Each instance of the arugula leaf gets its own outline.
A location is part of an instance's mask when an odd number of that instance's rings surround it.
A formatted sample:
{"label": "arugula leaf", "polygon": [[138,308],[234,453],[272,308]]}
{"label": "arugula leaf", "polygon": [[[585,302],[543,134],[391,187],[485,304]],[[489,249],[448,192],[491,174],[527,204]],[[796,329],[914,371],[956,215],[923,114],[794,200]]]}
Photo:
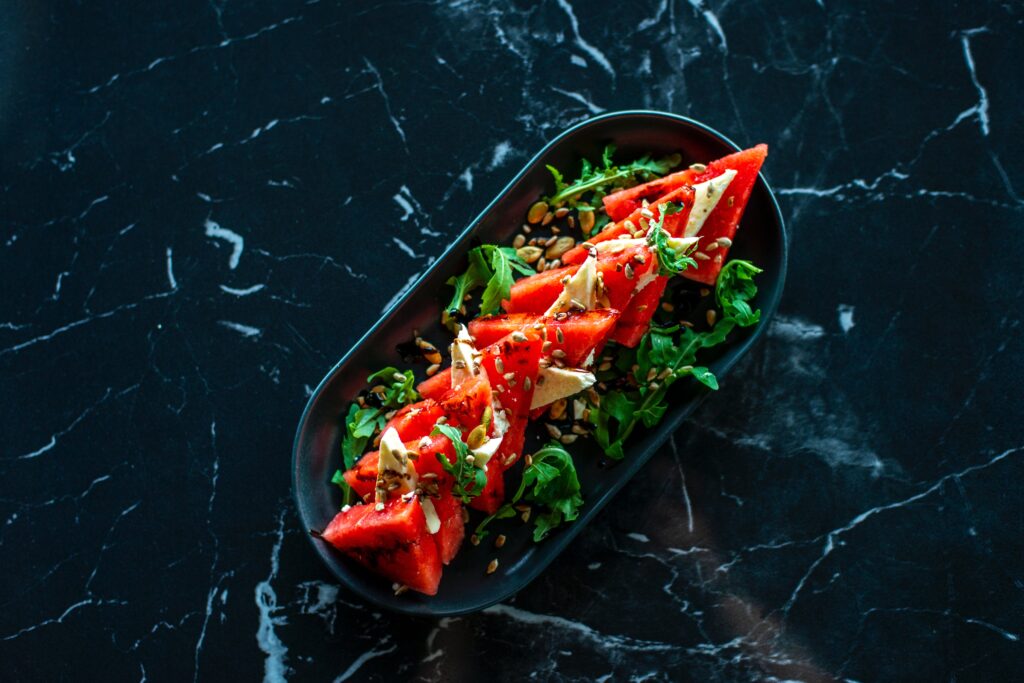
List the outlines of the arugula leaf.
{"label": "arugula leaf", "polygon": [[[385,388],[380,395],[380,407],[367,406],[361,407],[355,401],[351,404],[345,419],[346,431],[341,446],[342,458],[345,470],[351,469],[365,451],[368,443],[375,433],[384,427],[387,422],[384,414],[420,399],[414,387],[415,379],[411,369],[399,374],[396,368],[388,366],[370,375],[367,379],[368,384],[381,383]],[[352,492],[339,471],[335,473],[331,481],[342,489],[344,496],[344,504],[350,504]]]}
{"label": "arugula leaf", "polygon": [[470,454],[469,448],[462,440],[461,431],[456,427],[446,424],[436,424],[432,434],[442,434],[450,440],[456,453],[456,459],[453,464],[441,453],[434,454],[444,470],[454,478],[453,495],[457,496],[464,503],[468,503],[479,494],[487,483],[486,471],[467,461]]}
{"label": "arugula leaf", "polygon": [[657,255],[659,267],[659,274],[663,276],[674,276],[689,268],[697,268],[696,261],[688,255],[696,248],[696,243],[689,252],[672,246],[671,236],[663,227],[666,217],[682,210],[683,204],[669,202],[660,206],[659,217],[648,232],[647,243],[652,251]]}
{"label": "arugula leaf", "polygon": [[555,193],[544,199],[552,206],[568,205],[573,208],[581,208],[585,194],[590,194],[585,203],[586,207],[599,205],[602,198],[612,191],[629,187],[664,175],[681,162],[680,154],[673,154],[655,161],[648,155],[624,166],[614,166],[612,159],[615,149],[614,145],[607,145],[603,150],[600,167],[596,167],[587,159],[582,159],[580,176],[570,184],[565,183],[563,175],[551,166],[547,166],[555,181]]}
{"label": "arugula leaf", "polygon": [[516,512],[513,506],[521,501],[543,506],[547,510],[533,515],[534,525],[533,540],[538,543],[555,527],[578,518],[580,508],[584,503],[580,490],[580,485],[572,457],[562,445],[552,440],[533,455],[531,464],[524,469],[519,488],[509,503],[504,504],[497,512],[482,521],[474,532],[481,539],[487,536],[486,527],[491,521],[515,516]]}
{"label": "arugula leaf", "polygon": [[[658,423],[667,410],[667,390],[673,383],[688,375],[713,390],[718,388],[718,380],[707,367],[695,365],[698,351],[724,343],[735,327],[748,327],[760,322],[760,311],[752,308],[751,303],[758,291],[753,277],[762,271],[747,260],[731,260],[722,269],[716,284],[716,300],[722,311],[722,316],[711,329],[700,332],[681,326],[660,327],[653,325],[633,353],[624,353],[628,361],[616,361],[619,368],[630,367],[639,386],[635,389],[610,391],[601,398],[599,404],[591,404],[590,420],[594,426],[594,438],[609,458],[620,459],[624,456],[623,445],[638,424],[650,427]],[[645,380],[653,371],[655,380]]]}
{"label": "arugula leaf", "polygon": [[485,315],[501,312],[501,302],[509,297],[511,287],[514,282],[513,271],[526,275],[534,274],[535,270],[518,256],[514,248],[488,244],[471,249],[468,253],[469,266],[463,274],[448,279],[447,284],[455,288],[452,298],[446,309],[448,316],[465,311],[465,297],[480,286],[485,287],[481,300],[481,314]]}

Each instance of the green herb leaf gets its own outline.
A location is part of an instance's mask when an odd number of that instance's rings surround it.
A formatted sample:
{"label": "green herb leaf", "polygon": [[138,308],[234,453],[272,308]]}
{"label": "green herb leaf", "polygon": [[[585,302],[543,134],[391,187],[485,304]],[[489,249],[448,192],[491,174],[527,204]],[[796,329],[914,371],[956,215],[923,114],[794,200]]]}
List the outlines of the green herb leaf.
{"label": "green herb leaf", "polygon": [[584,203],[591,206],[598,205],[604,196],[613,191],[626,188],[664,175],[681,162],[680,155],[674,154],[659,160],[653,160],[647,155],[625,166],[615,166],[612,159],[615,149],[614,145],[607,145],[602,154],[600,167],[596,167],[587,159],[582,159],[580,176],[572,183],[567,185],[562,174],[552,167],[548,167],[555,179],[555,192],[545,200],[552,206],[568,205],[573,208],[577,208]]}
{"label": "green herb leaf", "polygon": [[442,453],[434,454],[444,470],[454,478],[453,495],[461,499],[462,503],[468,503],[482,491],[487,481],[486,472],[466,460],[470,453],[469,448],[462,440],[461,431],[456,427],[446,424],[436,424],[432,434],[443,434],[452,443],[456,456],[455,463],[450,462]]}
{"label": "green herb leaf", "polygon": [[452,298],[445,311],[450,315],[464,311],[465,297],[480,286],[485,287],[481,300],[481,314],[486,315],[501,312],[501,301],[508,299],[511,287],[514,282],[513,271],[523,275],[535,274],[535,270],[518,256],[515,249],[491,244],[486,244],[472,249],[468,252],[469,267],[463,274],[450,278],[446,283],[455,288]]}
{"label": "green herb leaf", "polygon": [[659,269],[659,274],[663,276],[674,276],[689,268],[697,268],[696,261],[688,255],[696,248],[696,244],[688,251],[673,247],[671,243],[671,236],[663,227],[666,217],[682,210],[683,204],[669,202],[659,207],[659,217],[647,234],[647,242],[651,250],[657,254]]}

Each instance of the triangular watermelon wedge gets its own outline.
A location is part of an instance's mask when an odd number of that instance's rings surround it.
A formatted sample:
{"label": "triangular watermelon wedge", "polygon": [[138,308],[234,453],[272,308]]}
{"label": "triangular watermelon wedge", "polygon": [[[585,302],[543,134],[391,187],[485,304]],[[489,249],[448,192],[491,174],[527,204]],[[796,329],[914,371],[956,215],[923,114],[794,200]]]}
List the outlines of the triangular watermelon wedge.
{"label": "triangular watermelon wedge", "polygon": [[684,271],[682,275],[689,279],[712,286],[727,258],[729,246],[718,246],[710,250],[710,246],[720,244],[719,240],[728,240],[727,245],[734,239],[741,219],[768,151],[767,145],[760,144],[752,148],[724,157],[709,164],[705,173],[695,179],[698,183],[716,177],[728,169],[736,170],[737,174],[729,185],[718,204],[708,217],[698,234],[700,238],[697,248],[708,256],[708,260],[698,260],[698,268]]}
{"label": "triangular watermelon wedge", "polygon": [[524,313],[499,314],[479,318],[469,323],[470,334],[482,345],[488,345],[515,331],[541,325],[546,333],[545,338],[550,343],[546,356],[559,349],[565,354],[564,363],[571,367],[579,367],[590,354],[598,355],[620,316],[619,311],[612,309],[601,309],[592,311],[572,312],[556,317],[546,317],[536,314]]}

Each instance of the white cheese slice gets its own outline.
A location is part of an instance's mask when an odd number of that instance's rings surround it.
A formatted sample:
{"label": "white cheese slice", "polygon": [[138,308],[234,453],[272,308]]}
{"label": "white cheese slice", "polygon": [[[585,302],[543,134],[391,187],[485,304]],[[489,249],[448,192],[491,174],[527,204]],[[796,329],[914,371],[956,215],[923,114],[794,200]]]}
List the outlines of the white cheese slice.
{"label": "white cheese slice", "polygon": [[416,470],[409,465],[408,452],[396,429],[392,427],[385,431],[380,440],[378,471],[379,475],[388,470],[398,473],[401,477],[400,486],[396,491],[403,493],[415,490],[417,479]]}
{"label": "white cheese slice", "polygon": [[465,326],[460,326],[459,333],[450,348],[452,360],[452,388],[457,387],[465,380],[477,374],[478,370],[477,359],[479,355]]}
{"label": "white cheese slice", "polygon": [[620,253],[626,249],[632,247],[646,245],[646,238],[615,238],[596,243],[595,248],[599,254],[610,253],[615,254]]}
{"label": "white cheese slice", "polygon": [[498,409],[494,408],[492,401],[492,416],[495,436],[502,436],[507,432],[510,426],[507,416],[504,410],[499,408]]}
{"label": "white cheese slice", "polygon": [[440,530],[441,522],[432,502],[429,497],[424,497],[419,500],[425,516],[427,529],[430,534],[435,534]]}
{"label": "white cheese slice", "polygon": [[737,174],[736,170],[728,169],[720,175],[694,186],[694,204],[688,217],[686,226],[684,230],[684,235],[690,237],[699,233],[705,221],[717,205],[729,185]]}
{"label": "white cheese slice", "polygon": [[573,368],[560,368],[552,366],[540,369],[530,408],[533,409],[545,406],[559,399],[574,395],[592,386],[597,381],[593,374],[584,370]]}
{"label": "white cheese slice", "polygon": [[597,299],[597,272],[596,259],[592,256],[588,256],[579,269],[565,284],[561,293],[544,315],[549,316],[562,312],[570,310],[573,301],[583,306],[585,310],[591,310],[596,307]]}
{"label": "white cheese slice", "polygon": [[474,459],[474,465],[486,471],[488,463],[495,454],[504,439],[501,435],[489,438],[483,445],[475,449],[471,449]]}

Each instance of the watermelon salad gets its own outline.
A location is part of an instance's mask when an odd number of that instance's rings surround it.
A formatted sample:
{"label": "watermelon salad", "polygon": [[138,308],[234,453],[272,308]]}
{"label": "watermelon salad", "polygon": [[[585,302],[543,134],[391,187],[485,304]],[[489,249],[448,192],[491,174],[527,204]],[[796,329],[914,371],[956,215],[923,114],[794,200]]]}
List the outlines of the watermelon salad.
{"label": "watermelon salad", "polygon": [[[727,258],[768,148],[764,144],[708,162],[680,168],[680,155],[615,164],[610,144],[597,164],[584,160],[579,177],[570,183],[553,167],[554,192],[530,206],[523,226],[510,245],[484,244],[469,250],[467,271],[447,281],[454,289],[441,320],[453,335],[446,353],[411,329],[415,351],[426,366],[421,382],[413,371],[388,367],[372,374],[346,414],[341,468],[331,481],[342,489],[344,506],[325,529],[314,534],[390,582],[396,592],[437,593],[444,566],[453,561],[464,541],[493,544],[494,558],[481,572],[495,573],[505,537],[500,528],[528,524],[538,543],[559,525],[575,520],[584,501],[570,448],[580,439],[592,439],[610,461],[626,458],[624,444],[635,430],[655,426],[667,410],[673,383],[690,379],[716,390],[717,378],[699,362],[704,350],[724,343],[735,329],[757,324],[755,275],[761,271],[751,262]],[[524,453],[530,426],[551,440],[533,453]]]}

